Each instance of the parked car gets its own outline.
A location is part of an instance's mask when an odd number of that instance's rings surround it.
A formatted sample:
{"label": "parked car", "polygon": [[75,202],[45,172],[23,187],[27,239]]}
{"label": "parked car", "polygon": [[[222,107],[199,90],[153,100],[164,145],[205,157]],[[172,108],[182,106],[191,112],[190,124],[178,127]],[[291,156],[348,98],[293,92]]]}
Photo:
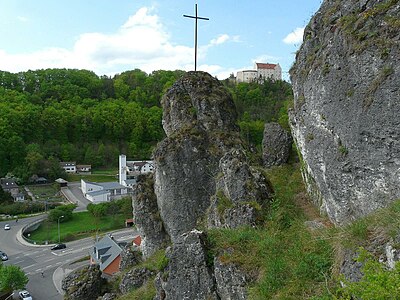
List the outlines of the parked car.
{"label": "parked car", "polygon": [[19,299],[28,300],[32,300],[32,297],[27,290],[23,290],[19,292]]}
{"label": "parked car", "polygon": [[5,230],[10,230],[10,228],[11,228],[9,224],[5,224],[4,229]]}
{"label": "parked car", "polygon": [[58,244],[57,244],[52,247],[51,246],[51,250],[56,250],[65,249],[66,247],[66,245],[62,243]]}
{"label": "parked car", "polygon": [[0,257],[2,261],[4,261],[8,260],[8,257],[6,253],[1,251],[0,252]]}

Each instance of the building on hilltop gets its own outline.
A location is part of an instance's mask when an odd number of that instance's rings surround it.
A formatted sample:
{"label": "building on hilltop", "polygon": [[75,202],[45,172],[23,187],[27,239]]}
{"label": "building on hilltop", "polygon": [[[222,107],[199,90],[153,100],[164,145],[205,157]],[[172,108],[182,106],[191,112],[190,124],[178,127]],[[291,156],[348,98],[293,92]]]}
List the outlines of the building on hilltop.
{"label": "building on hilltop", "polygon": [[282,70],[279,64],[263,63],[255,63],[254,70],[245,70],[237,72],[236,81],[238,83],[243,82],[247,82],[247,83],[255,81],[271,79],[272,80],[282,80]]}

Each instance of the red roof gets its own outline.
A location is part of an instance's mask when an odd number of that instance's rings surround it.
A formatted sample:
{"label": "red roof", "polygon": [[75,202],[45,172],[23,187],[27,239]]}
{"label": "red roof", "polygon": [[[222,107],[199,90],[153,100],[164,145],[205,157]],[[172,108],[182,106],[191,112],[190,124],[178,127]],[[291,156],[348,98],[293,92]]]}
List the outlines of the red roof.
{"label": "red roof", "polygon": [[257,67],[257,69],[275,69],[276,65],[277,66],[276,64],[262,63],[256,63]]}
{"label": "red roof", "polygon": [[142,245],[141,244],[141,236],[139,235],[133,239],[133,243],[138,246]]}

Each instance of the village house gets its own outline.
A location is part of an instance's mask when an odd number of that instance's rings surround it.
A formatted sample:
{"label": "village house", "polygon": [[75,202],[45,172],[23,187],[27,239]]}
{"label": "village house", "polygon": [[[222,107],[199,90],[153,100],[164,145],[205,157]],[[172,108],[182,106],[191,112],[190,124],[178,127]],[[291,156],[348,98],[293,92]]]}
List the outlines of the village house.
{"label": "village house", "polygon": [[119,267],[120,265],[122,248],[113,238],[112,236],[107,235],[97,242],[96,242],[90,253],[90,264],[95,264],[99,265],[101,271],[104,274],[111,276],[119,271]]}
{"label": "village house", "polygon": [[76,165],[76,172],[82,174],[91,174],[91,167],[92,169],[91,165]]}
{"label": "village house", "polygon": [[25,196],[24,194],[20,192],[19,187],[13,178],[1,178],[0,180],[0,184],[4,192],[6,192],[10,193],[14,200],[15,201],[23,201],[25,200]]}
{"label": "village house", "polygon": [[66,173],[76,173],[77,169],[76,166],[76,162],[60,162],[60,167],[64,169]]}
{"label": "village house", "polygon": [[81,179],[81,188],[82,192],[86,199],[90,200],[93,204],[104,202],[108,202],[116,199],[120,199],[129,195],[130,189],[126,186],[122,185],[117,182],[107,182],[101,183],[89,182]]}
{"label": "village house", "polygon": [[281,68],[279,64],[263,63],[255,63],[254,70],[248,70],[238,71],[236,78],[237,83],[243,82],[247,82],[247,83],[255,81],[272,79],[270,80],[282,80],[282,72]]}
{"label": "village house", "polygon": [[119,171],[118,175],[120,184],[130,188],[133,188],[134,185],[136,185],[136,176],[140,174],[144,174],[154,172],[154,165],[153,161],[127,161],[125,155],[121,154],[119,157]]}

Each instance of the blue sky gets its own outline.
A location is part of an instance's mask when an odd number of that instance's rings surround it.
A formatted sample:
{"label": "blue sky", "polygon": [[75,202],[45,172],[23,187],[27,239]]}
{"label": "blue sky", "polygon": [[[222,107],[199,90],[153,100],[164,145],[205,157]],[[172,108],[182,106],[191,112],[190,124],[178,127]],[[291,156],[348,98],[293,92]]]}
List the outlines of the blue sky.
{"label": "blue sky", "polygon": [[194,70],[194,19],[183,18],[184,14],[193,15],[195,3],[198,3],[198,16],[209,17],[210,21],[198,21],[198,70],[206,71],[220,79],[224,79],[242,69],[252,69],[255,62],[279,63],[283,70],[284,79],[288,80],[287,72],[294,61],[294,54],[301,44],[302,31],[311,17],[320,7],[322,0],[251,0],[247,1],[239,0],[158,0],[152,1],[125,0],[0,0],[0,70],[14,72],[46,68],[74,68],[91,70],[100,75],[112,75],[137,68],[149,73],[155,70]]}

